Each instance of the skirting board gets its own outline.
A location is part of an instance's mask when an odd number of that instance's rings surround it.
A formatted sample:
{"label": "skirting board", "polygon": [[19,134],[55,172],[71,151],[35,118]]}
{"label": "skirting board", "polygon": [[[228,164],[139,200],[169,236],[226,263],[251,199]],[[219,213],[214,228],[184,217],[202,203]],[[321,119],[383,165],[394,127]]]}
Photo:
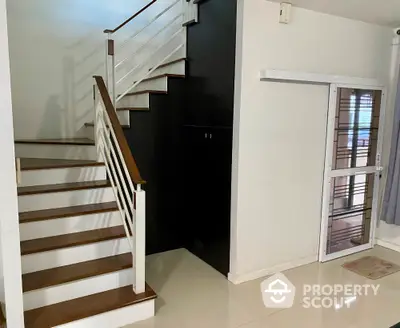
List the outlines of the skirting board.
{"label": "skirting board", "polygon": [[236,274],[228,273],[228,280],[234,284],[240,284],[245,282],[272,275],[276,273],[291,269],[318,261],[318,254],[315,255],[298,259],[294,261],[289,262],[277,265],[273,267],[260,270],[252,272],[241,274]]}
{"label": "skirting board", "polygon": [[387,248],[394,251],[400,252],[400,245],[395,244],[385,241],[384,241],[380,239],[376,239],[376,244],[383,247]]}

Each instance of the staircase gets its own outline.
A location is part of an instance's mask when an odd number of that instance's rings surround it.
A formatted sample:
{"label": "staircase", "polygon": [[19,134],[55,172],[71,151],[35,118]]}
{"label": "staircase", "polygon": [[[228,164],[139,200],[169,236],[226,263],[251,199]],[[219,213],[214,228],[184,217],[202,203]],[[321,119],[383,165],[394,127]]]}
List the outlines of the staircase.
{"label": "staircase", "polygon": [[123,44],[129,43],[140,33],[151,28],[152,24],[165,14],[174,12],[178,14],[158,31],[168,32],[151,56],[139,63],[131,63],[131,58],[118,59],[116,53],[119,49],[113,37],[119,30],[128,26],[130,22],[158,0],[154,0],[114,30],[106,30],[106,77],[94,76],[94,120],[85,124],[85,136],[80,138],[58,139],[15,140],[16,155],[20,160],[18,167],[18,196],[25,328],[63,327],[102,328],[116,328],[154,316],[156,294],[145,282],[145,192],[142,188],[145,184],[141,176],[122,129],[130,127],[130,112],[135,111],[150,111],[150,94],[168,94],[168,78],[185,78],[186,53],[186,24],[197,23],[197,6],[193,1],[179,0],[172,2]]}
{"label": "staircase", "polygon": [[106,175],[105,163],[87,160],[74,160],[21,158],[21,183],[18,188],[23,292],[26,327],[118,327],[154,316],[154,300],[157,296],[150,287],[146,286],[143,292],[137,293],[133,290],[134,278],[133,257],[112,187]]}

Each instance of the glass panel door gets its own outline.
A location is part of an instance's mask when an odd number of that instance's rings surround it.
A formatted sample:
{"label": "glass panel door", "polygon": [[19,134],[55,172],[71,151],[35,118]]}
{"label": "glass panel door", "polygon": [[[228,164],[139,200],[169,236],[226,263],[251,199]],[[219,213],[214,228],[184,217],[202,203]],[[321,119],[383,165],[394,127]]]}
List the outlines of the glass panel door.
{"label": "glass panel door", "polygon": [[330,98],[324,188],[320,256],[321,262],[346,255],[372,247],[377,213],[377,202],[380,165],[380,138],[379,129],[383,91],[358,88],[340,87],[332,84],[330,92]]}

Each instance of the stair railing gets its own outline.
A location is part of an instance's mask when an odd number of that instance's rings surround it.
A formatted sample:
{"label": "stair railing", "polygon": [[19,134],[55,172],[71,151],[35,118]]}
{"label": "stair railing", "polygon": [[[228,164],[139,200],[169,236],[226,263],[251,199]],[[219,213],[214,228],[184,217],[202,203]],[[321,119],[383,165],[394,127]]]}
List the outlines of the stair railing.
{"label": "stair railing", "polygon": [[[160,66],[186,46],[185,25],[193,22],[197,22],[197,5],[194,0],[171,0],[170,4],[153,17],[147,21],[145,25],[137,30],[126,39],[122,41],[118,44],[114,37],[122,29],[129,28],[129,24],[137,17],[147,11],[158,0],[153,0],[114,29],[107,29],[103,31],[106,35],[106,57],[105,61],[106,65],[106,82],[114,107],[116,107],[116,103],[126,95],[134,90],[138,84],[149,76]],[[147,40],[133,51],[128,53],[125,57],[119,60],[116,59],[116,47],[121,52],[136,41],[141,36],[148,36]],[[146,58],[130,68],[129,64],[136,59],[139,53],[146,53]],[[164,42],[157,44],[157,38],[162,33]],[[172,16],[173,18],[165,23],[161,20],[166,16]],[[127,72],[123,73],[122,68],[126,68]],[[179,40],[179,35],[185,36]],[[157,24],[162,26],[157,28]],[[174,49],[168,49],[169,46]]]}
{"label": "stair railing", "polygon": [[145,245],[146,241],[145,192],[141,187],[145,182],[141,177],[140,173],[131,152],[105,84],[104,79],[100,76],[94,76],[95,141],[100,160],[105,163],[107,175],[110,181],[113,190],[132,255],[133,273],[133,288],[135,293],[141,293],[145,291]]}

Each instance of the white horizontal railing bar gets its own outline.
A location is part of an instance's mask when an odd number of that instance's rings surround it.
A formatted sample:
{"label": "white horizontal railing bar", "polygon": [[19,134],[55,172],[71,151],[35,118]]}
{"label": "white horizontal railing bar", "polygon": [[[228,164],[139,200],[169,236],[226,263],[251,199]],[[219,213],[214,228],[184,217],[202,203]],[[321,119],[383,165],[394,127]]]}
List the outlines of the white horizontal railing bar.
{"label": "white horizontal railing bar", "polygon": [[[107,143],[106,145],[107,140],[105,140],[104,134],[101,134],[101,137],[107,152],[107,158],[109,162],[109,164],[112,170],[113,175],[116,179],[117,186],[119,186],[118,190],[119,189],[121,189],[121,195],[125,195],[124,194],[122,189],[117,182],[118,175],[117,174],[115,171],[115,166],[113,162],[112,163],[111,158],[110,151],[112,154],[112,147],[108,147]],[[133,204],[131,200],[130,199],[128,191],[127,191],[125,187],[125,190],[127,194],[127,195],[124,196],[127,196],[130,207],[131,208],[133,208]],[[123,205],[126,207],[124,208],[128,208],[127,204],[126,203],[125,197],[122,197]],[[126,214],[129,219],[131,219],[131,216],[129,212],[124,213]],[[120,178],[122,181],[124,177],[120,177]],[[118,169],[118,164],[117,167]]]}
{"label": "white horizontal railing bar", "polygon": [[[132,234],[134,233],[134,229],[133,224],[134,217],[133,211],[134,205],[132,199],[134,192],[133,184],[127,171],[126,165],[124,161],[121,161],[122,165],[125,170],[125,177],[123,174],[119,165],[117,165],[117,170],[119,174],[116,179],[119,177],[123,184],[124,189],[120,192],[123,199],[124,205],[127,208],[129,206],[129,208],[132,212],[132,218],[129,211],[124,213],[128,219]],[[110,150],[114,160],[118,162],[117,156],[110,142],[107,144],[105,139],[102,134],[102,141],[106,148],[109,143],[109,148],[107,148],[107,154],[109,154]],[[114,144],[119,145],[116,142],[116,137],[114,132],[111,128],[111,132],[110,135],[112,135],[114,139]],[[129,185],[132,192],[131,196],[126,185],[126,180],[128,180]],[[114,162],[110,161],[111,168],[115,171],[114,166]],[[108,125],[102,122],[104,132],[104,128]],[[108,115],[103,115],[103,119],[105,117],[109,120]],[[128,204],[128,206],[125,202],[125,197]],[[103,110],[103,113],[107,114],[106,111]],[[122,188],[119,186],[118,190]],[[111,138],[108,139],[111,141]],[[119,151],[120,153],[120,148]]]}
{"label": "white horizontal railing bar", "polygon": [[[132,191],[135,190],[133,183],[130,177],[128,169],[126,165],[125,161],[121,160],[122,167],[127,178],[129,186]],[[122,159],[122,152],[121,150],[118,142],[116,142],[117,138],[113,129],[110,129],[111,134],[115,142],[115,146],[117,149],[117,151],[121,157]],[[111,128],[111,121],[108,116],[109,115],[105,115],[106,121],[106,125],[110,126]]]}
{"label": "white horizontal railing bar", "polygon": [[[114,162],[111,161],[110,152],[111,152],[115,161],[119,161],[114,150],[110,142],[111,142],[111,138],[105,138],[105,134],[101,133],[100,136],[103,145],[106,149],[107,153],[107,159],[109,159],[109,164],[111,168],[111,172],[113,173],[116,178],[116,182],[118,181],[117,178],[121,179],[123,186],[123,191],[121,187],[117,188],[122,190],[120,191],[121,195],[125,196],[127,200],[126,201],[128,202],[129,208],[133,209],[133,203],[131,197],[133,197],[129,194],[128,189],[125,182],[126,176],[124,176],[121,170],[117,164],[117,166],[118,176],[115,172]],[[125,213],[130,220],[131,222],[133,219],[128,211],[127,213]],[[103,129],[99,129],[99,131],[106,131],[108,130],[104,129],[105,125],[103,121],[102,123]],[[127,209],[128,207],[124,198],[123,197],[124,205]],[[117,186],[119,186],[119,183],[117,183]],[[133,195],[133,190],[132,193]]]}
{"label": "white horizontal railing bar", "polygon": [[[134,195],[130,195],[125,181],[127,177],[123,175],[122,171],[121,170],[120,165],[115,165],[117,169],[119,179],[121,180],[121,185],[122,183],[123,190],[122,190],[125,197],[127,198],[128,204],[132,210],[133,207],[133,202],[131,201],[131,197]],[[108,142],[110,143],[109,147],[113,159],[118,162],[120,160],[116,154],[114,148],[111,144],[111,139],[110,137]],[[114,166],[114,163],[111,164]],[[125,202],[124,205],[126,206]]]}
{"label": "white horizontal railing bar", "polygon": [[148,27],[159,18],[161,17],[167,12],[174,7],[177,3],[181,1],[182,0],[177,0],[166,8],[163,11],[158,14],[151,20],[142,28],[129,37],[121,44],[119,46],[120,49],[123,49],[130,40],[134,38],[138,35]]}
{"label": "white horizontal railing bar", "polygon": [[[125,201],[123,205],[121,203],[118,196],[118,191],[120,188],[117,183],[115,177],[111,174],[114,169],[114,168],[109,169],[111,168],[108,167],[108,171],[107,171],[110,177],[111,184],[113,188],[113,192],[121,215],[122,224],[124,225],[124,229],[127,237],[130,238],[131,236],[128,229],[126,225],[126,220],[128,219],[129,225],[132,230],[133,228],[132,219],[130,219],[129,215],[130,214],[126,212],[126,206]],[[132,253],[134,253],[134,244],[130,243]],[[106,163],[106,168],[108,165],[109,167],[110,163]],[[126,219],[124,215],[128,216],[128,218]],[[132,234],[133,236],[133,230],[132,231],[131,229]],[[105,155],[104,152],[103,150],[103,155]]]}
{"label": "white horizontal railing bar", "polygon": [[[115,169],[114,165],[110,159],[109,156],[109,152],[108,154],[109,149],[105,149],[107,150],[107,155],[106,155],[109,160],[108,163],[109,167],[111,167],[109,174],[110,175],[110,179],[115,179],[114,182],[118,190],[118,191],[122,189],[121,188],[119,185],[117,178],[118,178],[116,172],[115,174]],[[131,215],[130,214],[127,210],[128,207],[124,198],[125,197],[121,197],[123,204],[121,205],[124,205],[123,211],[129,220],[132,221]],[[104,137],[102,134],[101,138],[103,138],[103,143],[104,141]],[[123,195],[123,193],[121,192],[119,193]],[[117,195],[115,195],[116,197],[117,199]],[[133,209],[133,205],[132,203],[132,207]]]}
{"label": "white horizontal railing bar", "polygon": [[103,156],[107,171],[109,176],[113,191],[119,211],[121,215],[121,219],[123,222],[124,229],[127,237],[128,237],[128,242],[133,256],[135,255],[134,252],[135,248],[134,244],[130,238],[129,239],[130,235],[126,226],[126,223],[122,214],[123,213],[125,212],[122,207],[119,200],[118,193],[118,188],[116,185],[112,176],[112,173],[109,167],[109,163],[105,160],[106,157],[104,149],[101,146],[101,151]]}
{"label": "white horizontal railing bar", "polygon": [[176,48],[169,54],[165,57],[156,65],[137,81],[133,84],[124,92],[119,96],[118,96],[116,100],[117,102],[130,92],[140,83],[148,76],[152,73],[161,65],[178,51],[185,45],[183,43]]}
{"label": "white horizontal railing bar", "polygon": [[[148,45],[159,35],[172,25],[178,18],[183,17],[183,14],[179,14],[170,21],[155,34],[143,44],[132,54],[116,64],[115,68],[118,69],[124,62],[138,54],[141,51]],[[138,67],[134,67],[134,68],[130,70],[127,74],[128,75]],[[124,77],[120,80],[124,80],[125,76]],[[116,83],[118,84],[119,81]]]}

